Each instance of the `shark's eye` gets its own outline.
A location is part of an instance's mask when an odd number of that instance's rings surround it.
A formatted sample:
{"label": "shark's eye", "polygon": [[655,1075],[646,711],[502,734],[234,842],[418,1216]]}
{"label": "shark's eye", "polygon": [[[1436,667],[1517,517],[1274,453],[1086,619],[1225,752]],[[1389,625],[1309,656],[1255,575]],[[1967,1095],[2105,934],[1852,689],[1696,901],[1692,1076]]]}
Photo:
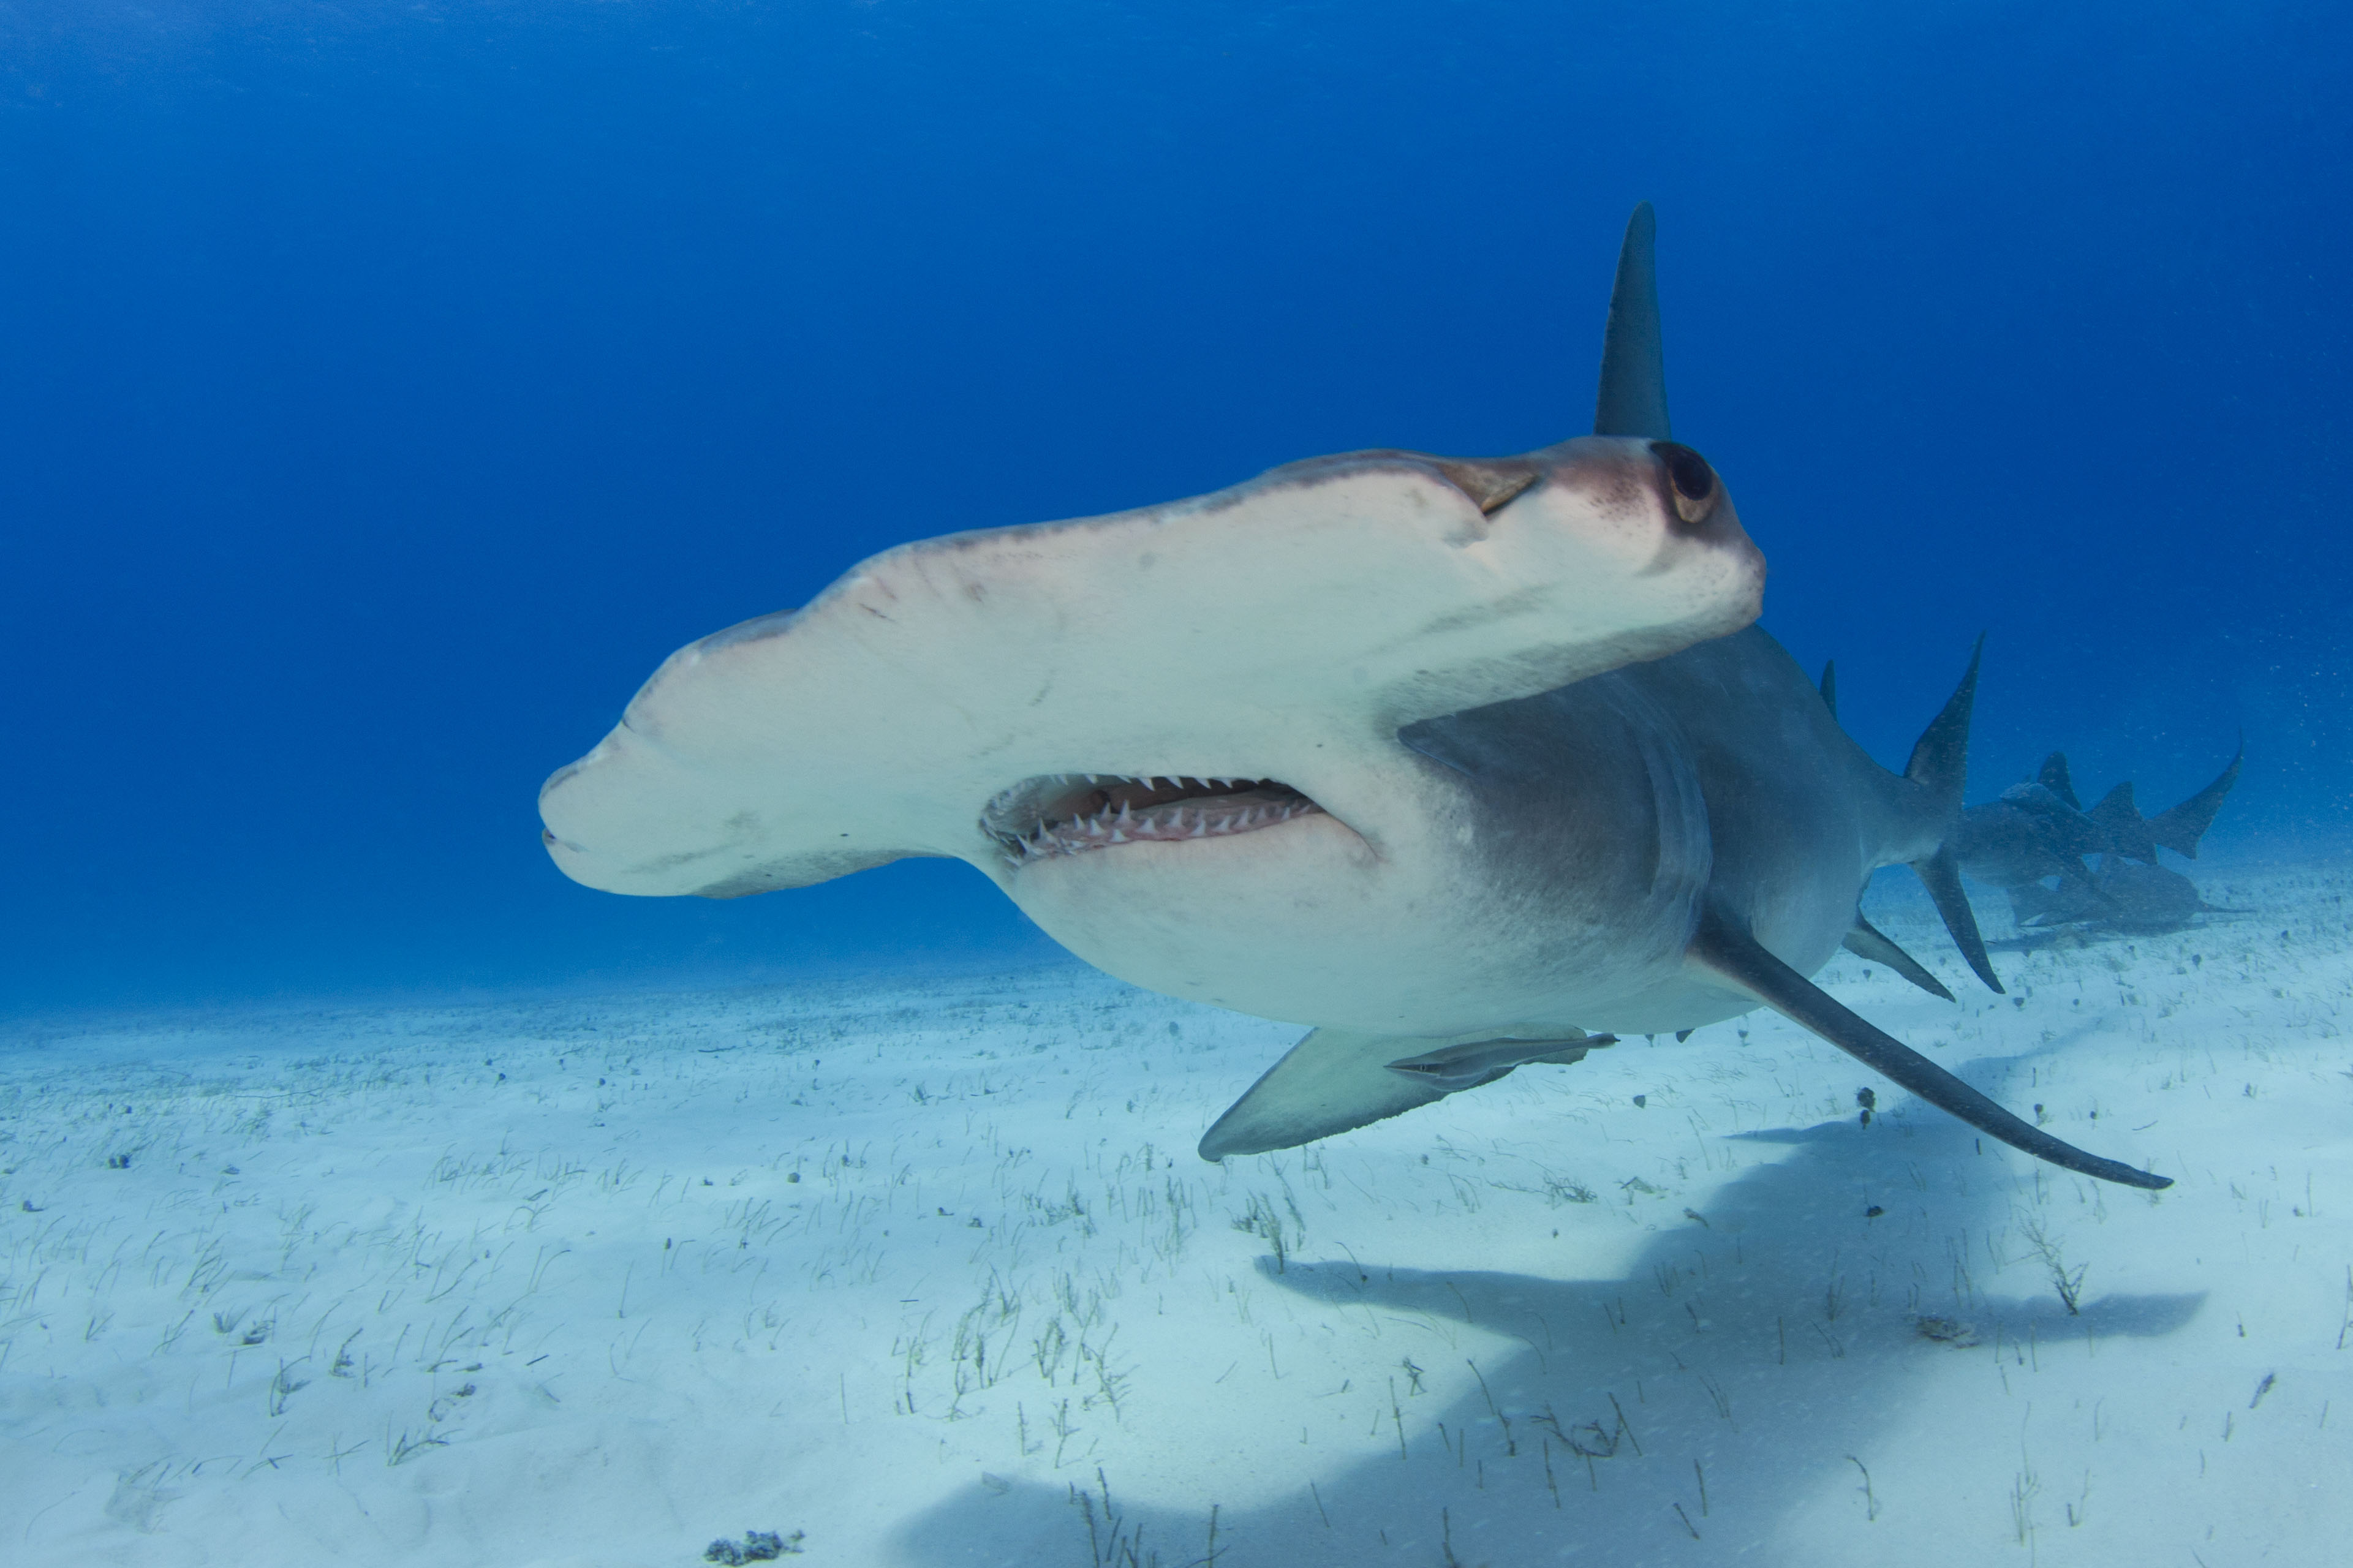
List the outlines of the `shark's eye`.
{"label": "shark's eye", "polygon": [[1661,441],[1651,443],[1651,450],[1660,458],[1668,479],[1675,510],[1683,522],[1694,524],[1704,521],[1712,512],[1721,496],[1721,487],[1709,463],[1695,451],[1678,443]]}

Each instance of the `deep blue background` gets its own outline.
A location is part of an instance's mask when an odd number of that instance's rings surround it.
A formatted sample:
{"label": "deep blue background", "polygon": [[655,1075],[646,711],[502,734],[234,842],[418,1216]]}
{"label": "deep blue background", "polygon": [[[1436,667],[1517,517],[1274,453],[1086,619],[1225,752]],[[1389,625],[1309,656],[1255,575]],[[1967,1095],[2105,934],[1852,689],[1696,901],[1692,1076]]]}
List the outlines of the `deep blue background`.
{"label": "deep blue background", "polygon": [[2259,854],[2335,852],[2353,772],[2345,504],[2353,238],[2345,7],[2321,5],[1228,4],[161,4],[148,9],[0,2],[0,1005],[12,1009],[616,979],[991,952],[1041,942],[965,868],[923,863],[739,904],[622,900],[563,881],[536,843],[536,784],[597,738],[664,653],[725,623],[803,600],[858,557],[909,536],[1108,510],[1208,489],[1301,455],[1373,445],[1510,453],[1585,429],[1614,245],[1634,201],[1656,201],[1677,431],[1717,462],[1774,568],[1767,621],[1806,660],[1838,655],[1849,726],[1893,763],[1942,698],[1978,627],[1992,631],[1974,766],[1981,797],[2063,744],[2093,786],[2131,773],[2153,809],[2205,780],[2245,725],[2251,765],[2217,839]]}

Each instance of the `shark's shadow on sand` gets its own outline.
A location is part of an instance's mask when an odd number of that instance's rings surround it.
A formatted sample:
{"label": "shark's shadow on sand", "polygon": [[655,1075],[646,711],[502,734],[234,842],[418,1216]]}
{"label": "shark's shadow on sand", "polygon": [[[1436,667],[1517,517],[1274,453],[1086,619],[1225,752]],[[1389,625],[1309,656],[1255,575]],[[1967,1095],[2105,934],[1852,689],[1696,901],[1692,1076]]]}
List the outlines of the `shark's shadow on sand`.
{"label": "shark's shadow on sand", "polygon": [[[1238,1568],[1311,1563],[1513,1564],[1535,1562],[1649,1562],[1662,1553],[1769,1561],[1789,1506],[1841,1479],[1854,1486],[1858,1525],[1867,1507],[1852,1455],[1867,1458],[1889,1428],[1918,1418],[1906,1394],[1942,1357],[2046,1355],[2085,1338],[2166,1335],[2191,1321],[2201,1293],[2092,1297],[2071,1315],[2054,1291],[2005,1298],[1979,1291],[1988,1228],[2006,1223],[2013,1187],[2006,1163],[1978,1150],[1971,1129],[1917,1104],[1862,1128],[1849,1121],[1733,1138],[1794,1144],[1788,1159],[1747,1171],[1711,1197],[1702,1224],[1661,1200],[1659,1231],[1623,1278],[1578,1279],[1492,1272],[1435,1272],[1348,1260],[1260,1265],[1268,1280],[1329,1306],[1336,1323],[1378,1319],[1394,1349],[1407,1453],[1340,1463],[1274,1503],[1219,1512],[1216,1562]],[[1072,1492],[1094,1486],[1093,1467],[1072,1465],[1066,1487],[1020,1483],[1000,1495],[978,1486],[911,1521],[896,1542],[899,1561],[921,1564],[1087,1562],[1091,1510],[1096,1563],[1185,1568],[1208,1560],[1209,1497],[1182,1510],[1143,1507],[1122,1495],[1119,1475],[1082,1510]],[[1472,1357],[1484,1384],[1441,1407],[1411,1396],[1403,1361],[1457,1371]],[[1267,1446],[1269,1465],[1288,1464],[1280,1435],[1250,1430],[1203,1439]],[[1517,1341],[1508,1351],[1459,1330],[1464,1323]],[[1968,1074],[1982,1082],[2001,1076],[2023,1057]]]}

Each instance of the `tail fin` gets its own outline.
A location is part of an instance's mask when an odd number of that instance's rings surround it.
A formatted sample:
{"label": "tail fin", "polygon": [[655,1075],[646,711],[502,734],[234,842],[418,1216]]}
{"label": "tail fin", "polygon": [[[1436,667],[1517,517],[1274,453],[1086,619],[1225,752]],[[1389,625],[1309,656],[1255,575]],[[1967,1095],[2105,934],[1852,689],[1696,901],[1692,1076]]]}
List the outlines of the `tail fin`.
{"label": "tail fin", "polygon": [[1940,808],[1956,816],[1962,807],[1966,781],[1966,752],[1984,640],[1980,633],[1966,673],[1947,702],[1917,741],[1905,768],[1905,777],[1936,792]]}
{"label": "tail fin", "polygon": [[1912,863],[1959,950],[1979,979],[1998,994],[2004,991],[1993,969],[1960,879],[1957,859],[1949,843],[1951,825],[1959,817],[1966,787],[1966,751],[1984,638],[1981,633],[1964,677],[1944,708],[1918,740],[1905,769],[1905,778],[1931,791],[1932,801],[1946,826],[1946,840],[1931,856]]}
{"label": "tail fin", "polygon": [[2150,864],[2156,864],[2156,847],[2148,825],[2137,810],[2132,782],[2126,781],[2116,785],[2084,815],[2107,836],[2113,853]]}
{"label": "tail fin", "polygon": [[2241,772],[2244,753],[2242,738],[2235,755],[2222,773],[2190,798],[2145,822],[2147,835],[2156,845],[2170,848],[2189,858],[2197,858],[2197,843],[2209,827]]}
{"label": "tail fin", "polygon": [[2054,752],[2043,760],[2035,781],[2050,791],[2072,809],[2082,810],[2081,803],[2073,789],[2067,760],[2063,752]]}

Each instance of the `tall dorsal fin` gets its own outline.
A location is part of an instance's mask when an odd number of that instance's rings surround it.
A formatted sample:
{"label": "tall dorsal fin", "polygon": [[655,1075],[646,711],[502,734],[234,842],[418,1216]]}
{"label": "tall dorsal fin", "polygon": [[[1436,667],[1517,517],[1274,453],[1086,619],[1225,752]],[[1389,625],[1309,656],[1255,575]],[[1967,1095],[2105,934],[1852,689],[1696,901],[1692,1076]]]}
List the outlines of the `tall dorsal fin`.
{"label": "tall dorsal fin", "polygon": [[1635,208],[1624,237],[1607,324],[1594,428],[1594,435],[1672,439],[1664,381],[1662,344],[1654,265],[1655,214],[1646,201]]}
{"label": "tall dorsal fin", "polygon": [[1837,688],[1834,660],[1826,660],[1819,684],[1820,695],[1834,719],[1837,715]]}

